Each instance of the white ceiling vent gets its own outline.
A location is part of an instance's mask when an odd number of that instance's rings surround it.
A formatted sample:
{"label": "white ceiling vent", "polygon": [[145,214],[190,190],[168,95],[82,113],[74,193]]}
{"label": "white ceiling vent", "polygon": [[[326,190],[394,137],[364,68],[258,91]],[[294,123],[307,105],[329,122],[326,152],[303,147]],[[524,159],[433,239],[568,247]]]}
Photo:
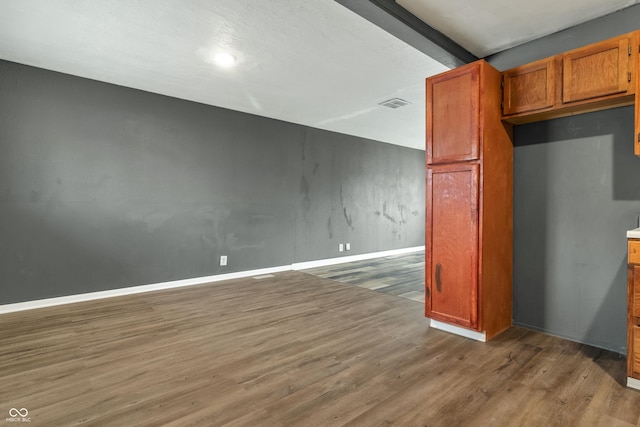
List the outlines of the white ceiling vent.
{"label": "white ceiling vent", "polygon": [[393,98],[379,103],[379,105],[395,109],[396,109],[407,105],[411,103],[407,101],[399,98]]}

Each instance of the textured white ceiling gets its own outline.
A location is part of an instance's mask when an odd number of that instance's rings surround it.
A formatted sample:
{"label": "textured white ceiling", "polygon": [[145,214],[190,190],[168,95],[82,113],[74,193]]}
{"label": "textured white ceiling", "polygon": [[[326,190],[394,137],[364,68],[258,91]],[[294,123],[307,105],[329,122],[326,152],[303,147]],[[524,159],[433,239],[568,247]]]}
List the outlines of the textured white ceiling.
{"label": "textured white ceiling", "polygon": [[640,0],[468,0],[396,0],[397,3],[477,56],[481,58],[506,49],[562,30],[608,14],[640,2]]}
{"label": "textured white ceiling", "polygon": [[[143,90],[310,126],[424,150],[424,79],[447,68],[333,0],[0,0],[0,58],[26,64]],[[640,0],[535,0],[397,0],[401,4],[478,56],[482,56],[617,10]],[[234,69],[221,69],[212,64],[212,54],[227,50],[239,59]],[[394,97],[402,98],[412,103],[395,111],[377,104]]]}
{"label": "textured white ceiling", "polygon": [[[424,78],[448,69],[332,0],[301,1],[297,0],[91,0],[0,0],[0,58],[129,87],[395,144],[424,149]],[[221,69],[212,64],[212,54],[227,50],[239,59],[234,69]],[[377,103],[399,96],[412,104],[396,110],[383,107]]]}

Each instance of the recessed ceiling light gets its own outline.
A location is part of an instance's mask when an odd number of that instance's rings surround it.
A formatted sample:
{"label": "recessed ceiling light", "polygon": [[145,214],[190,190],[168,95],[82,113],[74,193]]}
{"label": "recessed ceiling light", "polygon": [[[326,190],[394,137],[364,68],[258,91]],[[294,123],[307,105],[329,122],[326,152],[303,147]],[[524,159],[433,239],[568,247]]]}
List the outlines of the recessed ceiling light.
{"label": "recessed ceiling light", "polygon": [[230,67],[235,64],[236,60],[236,57],[228,53],[219,53],[214,56],[214,62],[218,65],[222,67]]}

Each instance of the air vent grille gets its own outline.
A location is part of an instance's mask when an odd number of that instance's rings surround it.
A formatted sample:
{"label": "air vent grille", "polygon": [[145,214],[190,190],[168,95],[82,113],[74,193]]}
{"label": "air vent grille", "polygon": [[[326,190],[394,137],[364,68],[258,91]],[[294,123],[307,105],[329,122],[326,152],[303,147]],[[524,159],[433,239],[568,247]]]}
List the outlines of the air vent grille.
{"label": "air vent grille", "polygon": [[393,98],[379,103],[379,105],[394,109],[396,109],[407,105],[411,103],[407,101],[399,98]]}

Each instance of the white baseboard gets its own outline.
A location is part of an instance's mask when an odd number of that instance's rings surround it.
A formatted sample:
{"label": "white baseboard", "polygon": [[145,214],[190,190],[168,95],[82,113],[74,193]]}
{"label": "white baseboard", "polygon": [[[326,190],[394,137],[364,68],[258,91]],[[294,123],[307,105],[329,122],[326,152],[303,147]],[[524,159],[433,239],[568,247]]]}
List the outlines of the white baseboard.
{"label": "white baseboard", "polygon": [[458,335],[478,341],[486,342],[486,332],[478,332],[474,331],[461,327],[442,322],[430,318],[430,327]]}
{"label": "white baseboard", "polygon": [[419,247],[414,247],[383,251],[335,258],[297,263],[292,263],[292,270],[301,270],[343,263],[358,261],[389,256],[405,254],[415,252],[424,251],[426,246],[417,246]]}
{"label": "white baseboard", "polygon": [[0,305],[0,314],[2,314],[67,304],[115,297],[188,286],[204,284],[239,278],[267,275],[273,273],[296,270],[362,260],[414,252],[424,250],[425,246],[399,249],[330,259],[299,263],[289,265],[208,276],[160,283],[80,294]]}
{"label": "white baseboard", "polygon": [[238,272],[181,280],[109,290],[44,299],[3,305],[0,305],[0,314],[34,309],[95,300],[162,290],[203,284],[239,278],[250,277],[291,270],[291,266],[282,266],[280,267],[275,267]]}
{"label": "white baseboard", "polygon": [[627,387],[633,388],[639,390],[640,390],[640,380],[634,378],[628,377],[627,378]]}

